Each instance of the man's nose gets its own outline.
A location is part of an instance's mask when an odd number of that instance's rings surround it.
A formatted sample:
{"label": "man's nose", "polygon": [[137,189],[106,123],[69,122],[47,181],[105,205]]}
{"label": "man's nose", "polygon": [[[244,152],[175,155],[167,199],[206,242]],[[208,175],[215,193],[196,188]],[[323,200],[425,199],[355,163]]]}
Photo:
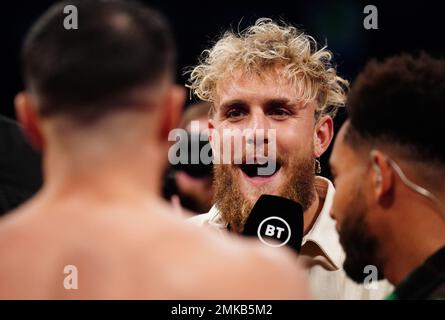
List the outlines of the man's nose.
{"label": "man's nose", "polygon": [[256,112],[252,114],[249,125],[249,129],[254,134],[248,137],[247,141],[252,144],[254,143],[257,147],[269,143],[268,138],[268,131],[270,128],[267,118],[261,110]]}

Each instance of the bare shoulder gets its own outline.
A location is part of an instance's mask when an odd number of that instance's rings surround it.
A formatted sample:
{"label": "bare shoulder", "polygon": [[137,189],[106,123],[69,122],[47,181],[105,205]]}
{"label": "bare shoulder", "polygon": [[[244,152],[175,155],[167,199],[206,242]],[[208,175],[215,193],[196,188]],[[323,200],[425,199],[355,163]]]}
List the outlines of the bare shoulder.
{"label": "bare shoulder", "polygon": [[[27,217],[29,210],[27,206],[21,207],[10,212],[0,218],[0,247],[3,247],[5,250],[12,247],[20,245],[23,241],[25,241],[29,234],[29,229],[30,227],[27,221],[28,219]],[[2,250],[0,251],[4,253],[6,251]]]}
{"label": "bare shoulder", "polygon": [[188,248],[184,248],[195,260],[194,267],[188,271],[188,279],[195,278],[194,287],[195,292],[203,295],[192,298],[221,299],[307,299],[309,290],[305,272],[299,262],[296,254],[287,249],[266,248],[254,240],[249,240],[236,236],[224,238],[216,235],[213,230],[192,226],[184,233],[189,233],[184,240]]}
{"label": "bare shoulder", "polygon": [[[295,256],[287,250],[274,250],[245,239],[221,237],[212,230],[191,224],[171,213],[168,206],[152,205],[149,212],[134,212],[130,209],[108,210],[84,216],[63,214],[60,210],[49,216],[35,216],[27,211],[40,211],[35,207],[25,207],[0,220],[0,258],[4,261],[0,265],[0,279],[8,280],[8,288],[17,287],[16,297],[23,297],[24,274],[29,287],[25,290],[28,297],[72,297],[81,298],[206,299],[298,299],[307,297],[307,286],[304,274]],[[63,288],[65,265],[76,265],[79,273],[79,288],[74,296]],[[67,217],[73,217],[67,226]],[[31,265],[35,267],[29,270],[24,268]],[[10,288],[6,293],[11,296]]]}
{"label": "bare shoulder", "polygon": [[262,281],[256,283],[256,287],[261,293],[259,298],[264,299],[309,299],[309,289],[306,270],[305,271],[296,254],[287,248],[276,248],[258,247],[255,241],[255,248],[249,249],[251,255],[249,258],[259,267],[253,270],[248,270],[258,279],[262,279]]}

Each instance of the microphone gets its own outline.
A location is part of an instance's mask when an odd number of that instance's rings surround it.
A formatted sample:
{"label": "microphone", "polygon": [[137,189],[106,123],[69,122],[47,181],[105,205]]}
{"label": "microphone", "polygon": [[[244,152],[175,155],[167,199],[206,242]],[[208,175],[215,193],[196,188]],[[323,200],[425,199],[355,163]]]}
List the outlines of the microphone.
{"label": "microphone", "polygon": [[264,244],[271,247],[280,247],[287,245],[298,252],[300,252],[303,235],[303,210],[300,204],[292,200],[278,196],[268,195],[261,195],[255,204],[246,222],[242,235],[256,237]]}

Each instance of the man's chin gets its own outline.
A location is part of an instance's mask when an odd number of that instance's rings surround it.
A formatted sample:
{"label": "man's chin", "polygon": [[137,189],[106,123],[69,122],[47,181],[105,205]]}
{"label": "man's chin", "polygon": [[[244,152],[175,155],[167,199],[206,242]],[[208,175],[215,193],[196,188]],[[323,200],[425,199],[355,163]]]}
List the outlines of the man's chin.
{"label": "man's chin", "polygon": [[[372,234],[365,218],[366,206],[356,204],[350,206],[350,212],[345,213],[346,218],[343,220],[342,225],[337,227],[340,242],[346,255],[343,267],[349,278],[359,284],[365,281],[369,274],[366,270],[366,267],[373,266],[377,267],[377,280],[383,279],[383,269],[378,256],[378,242],[376,237]],[[356,198],[363,198],[360,192]]]}

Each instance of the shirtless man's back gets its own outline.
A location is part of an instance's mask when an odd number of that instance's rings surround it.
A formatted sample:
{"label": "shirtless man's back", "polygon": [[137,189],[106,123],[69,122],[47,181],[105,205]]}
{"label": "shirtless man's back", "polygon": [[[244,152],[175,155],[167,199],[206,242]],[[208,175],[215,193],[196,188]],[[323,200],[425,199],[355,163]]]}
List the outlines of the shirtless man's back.
{"label": "shirtless man's back", "polygon": [[[98,1],[73,1],[55,4],[34,25],[26,38],[22,54],[26,91],[19,93],[15,100],[17,117],[34,145],[43,152],[44,187],[34,198],[0,220],[0,298],[36,299],[103,298],[148,299],[202,299],[305,298],[307,293],[306,283],[295,256],[288,249],[274,250],[242,239],[221,239],[210,231],[195,227],[173,214],[173,210],[160,196],[162,176],[169,148],[168,134],[177,124],[185,97],[184,89],[173,84],[174,64],[174,48],[167,24],[157,13],[139,4],[120,0]],[[67,4],[76,6],[81,17],[78,30],[64,29],[64,8]]]}
{"label": "shirtless man's back", "polygon": [[[236,239],[223,241],[210,230],[202,230],[187,224],[171,213],[171,208],[160,201],[149,201],[131,206],[111,200],[105,203],[88,202],[81,199],[47,203],[40,194],[23,207],[7,216],[0,224],[0,299],[64,299],[68,298],[95,299],[245,299],[267,298],[293,299],[306,297],[304,278],[292,258],[275,250],[263,250],[255,244]],[[64,273],[66,265],[76,267],[77,289],[65,288],[69,273]]]}

